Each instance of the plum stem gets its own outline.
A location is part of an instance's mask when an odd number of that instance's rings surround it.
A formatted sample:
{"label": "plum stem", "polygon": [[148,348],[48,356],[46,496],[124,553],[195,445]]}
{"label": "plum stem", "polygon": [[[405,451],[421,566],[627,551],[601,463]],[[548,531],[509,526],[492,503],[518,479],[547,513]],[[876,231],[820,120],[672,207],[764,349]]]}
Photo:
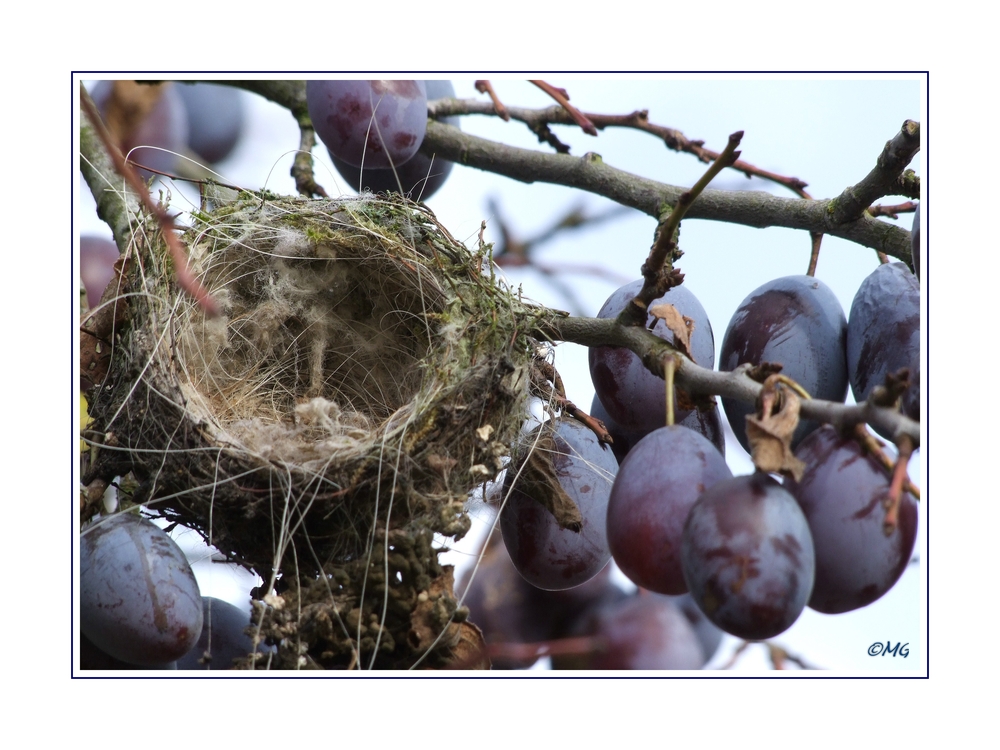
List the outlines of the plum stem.
{"label": "plum stem", "polygon": [[677,366],[677,362],[673,355],[668,354],[664,359],[664,374],[666,398],[666,426],[673,426],[675,422],[674,405],[674,376]]}
{"label": "plum stem", "polygon": [[907,466],[913,451],[913,444],[909,437],[902,435],[897,442],[899,453],[893,471],[889,491],[884,502],[886,512],[882,530],[886,536],[890,536],[897,528],[900,503],[904,486],[909,484],[907,474]]}
{"label": "plum stem", "polygon": [[81,105],[102,145],[118,173],[126,180],[130,187],[147,211],[157,220],[164,240],[173,259],[176,278],[179,286],[193,298],[198,306],[210,317],[218,316],[220,311],[216,302],[204,287],[191,273],[188,267],[186,253],[175,231],[175,224],[164,208],[154,202],[142,180],[112,141],[111,137],[93,101],[81,83]]}

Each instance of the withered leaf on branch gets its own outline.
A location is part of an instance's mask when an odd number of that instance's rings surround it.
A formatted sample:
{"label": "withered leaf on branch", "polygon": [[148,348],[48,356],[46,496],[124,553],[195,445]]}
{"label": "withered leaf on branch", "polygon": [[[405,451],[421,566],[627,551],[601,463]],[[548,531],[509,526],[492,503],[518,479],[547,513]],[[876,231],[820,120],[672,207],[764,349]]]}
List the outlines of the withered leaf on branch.
{"label": "withered leaf on branch", "polygon": [[779,373],[783,369],[783,365],[778,363],[761,362],[759,365],[749,368],[746,373],[749,378],[760,383],[764,383],[771,375]]}
{"label": "withered leaf on branch", "polygon": [[665,303],[649,308],[649,314],[658,319],[663,321],[667,327],[674,335],[674,346],[694,362],[691,350],[691,337],[696,326],[693,319],[683,315],[671,304]]}
{"label": "withered leaf on branch", "polygon": [[543,434],[539,439],[535,448],[528,456],[516,481],[517,490],[538,502],[550,512],[557,522],[560,528],[567,529],[578,533],[582,528],[582,517],[578,508],[562,487],[556,474],[551,458],[556,449],[555,442],[549,434]]}
{"label": "withered leaf on branch", "polygon": [[766,385],[761,397],[762,407],[760,416],[750,415],[746,417],[746,430],[751,449],[751,458],[756,468],[767,473],[790,473],[796,481],[800,481],[806,465],[794,455],[791,446],[791,440],[799,421],[800,401],[798,395],[785,387],[779,393],[773,382]]}

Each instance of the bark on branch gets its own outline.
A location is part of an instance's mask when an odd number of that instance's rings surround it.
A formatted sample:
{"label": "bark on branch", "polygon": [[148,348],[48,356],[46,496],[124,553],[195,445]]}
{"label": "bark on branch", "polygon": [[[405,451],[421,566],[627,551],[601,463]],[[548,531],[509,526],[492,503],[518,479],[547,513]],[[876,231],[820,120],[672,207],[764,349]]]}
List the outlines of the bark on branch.
{"label": "bark on branch", "polygon": [[859,217],[876,201],[885,196],[897,194],[906,184],[900,182],[904,171],[919,149],[920,143],[920,124],[908,119],[903,124],[899,133],[886,144],[873,169],[861,182],[844,190],[831,204],[831,217],[834,223],[843,223],[855,220]]}
{"label": "bark on branch", "polygon": [[[422,150],[445,159],[528,183],[545,182],[567,186],[600,195],[659,219],[664,207],[674,205],[687,188],[668,185],[611,167],[597,153],[589,152],[581,157],[540,152],[493,142],[432,120],[428,122],[427,131]],[[734,223],[758,228],[781,227],[804,230],[843,238],[906,262],[910,262],[910,232],[862,213],[857,220],[837,224],[832,219],[831,200],[807,200],[777,197],[763,192],[706,189],[687,211],[687,217]]]}
{"label": "bark on branch", "polygon": [[[431,119],[421,150],[425,153],[524,182],[547,182],[581,189],[637,209],[659,220],[665,206],[672,206],[688,188],[668,185],[625,172],[605,164],[598,154],[591,152],[579,157],[533,151],[488,141]],[[758,228],[783,227],[840,237],[909,263],[911,254],[910,232],[867,215],[865,211],[880,194],[864,205],[850,221],[841,220],[844,195],[832,200],[812,200],[781,198],[763,192],[706,190],[688,211],[687,217],[734,223]],[[302,148],[305,152],[313,131],[306,102],[305,81],[235,81],[226,83],[252,91],[290,110],[303,131]],[[897,169],[913,146],[913,136],[906,126],[886,147],[878,162],[892,171],[892,184],[899,185],[905,163]],[[496,114],[491,101],[478,104],[468,100],[442,99],[428,104],[432,118],[471,113]],[[539,111],[507,108],[513,118],[536,124],[573,122],[562,107],[558,106]],[[681,133],[662,127],[656,131],[670,147],[694,153],[706,161],[717,156],[702,149],[702,143],[685,139]],[[625,116],[588,115],[598,128],[615,125],[651,130],[640,112]],[[303,164],[295,178],[301,192],[310,190],[311,160],[300,154],[300,159],[309,163],[308,171]],[[805,184],[796,180],[789,188],[800,189]],[[911,123],[917,127],[916,141],[919,145],[919,124]]]}
{"label": "bark on branch", "polygon": [[[639,356],[648,370],[660,377],[664,377],[664,360],[667,355],[674,354],[679,365],[674,376],[676,383],[694,395],[714,395],[754,403],[762,388],[761,384],[751,379],[742,367],[728,373],[702,368],[680,354],[672,346],[643,327],[623,326],[613,319],[562,317],[542,328],[537,333],[552,341],[566,341],[586,346],[620,346],[628,348]],[[895,439],[905,435],[918,447],[920,440],[920,424],[895,410],[868,403],[850,405],[817,399],[802,399],[800,412],[802,417],[834,425],[840,431],[851,425],[865,422]]]}

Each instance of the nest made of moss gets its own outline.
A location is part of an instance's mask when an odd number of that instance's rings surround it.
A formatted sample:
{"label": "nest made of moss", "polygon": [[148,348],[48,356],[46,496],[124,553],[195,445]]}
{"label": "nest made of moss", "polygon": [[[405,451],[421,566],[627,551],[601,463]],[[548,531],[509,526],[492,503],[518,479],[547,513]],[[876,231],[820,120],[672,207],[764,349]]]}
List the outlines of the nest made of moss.
{"label": "nest made of moss", "polygon": [[191,270],[220,306],[223,315],[211,319],[180,288],[156,225],[139,217],[121,272],[105,294],[105,309],[115,309],[113,330],[95,330],[109,370],[91,397],[89,439],[98,447],[84,474],[84,482],[128,476],[135,482],[133,501],[199,533],[226,556],[260,575],[266,584],[257,593],[261,634],[280,646],[271,667],[411,667],[419,658],[428,666],[453,660],[471,635],[454,625],[464,617],[456,608],[450,569],[438,564],[433,534],[459,539],[470,527],[464,508],[469,492],[500,472],[525,415],[529,366],[538,346],[531,334],[547,311],[524,303],[494,278],[487,245],[471,251],[451,237],[426,207],[373,195],[337,200],[309,200],[243,193],[238,199],[209,211],[197,211],[184,237]]}

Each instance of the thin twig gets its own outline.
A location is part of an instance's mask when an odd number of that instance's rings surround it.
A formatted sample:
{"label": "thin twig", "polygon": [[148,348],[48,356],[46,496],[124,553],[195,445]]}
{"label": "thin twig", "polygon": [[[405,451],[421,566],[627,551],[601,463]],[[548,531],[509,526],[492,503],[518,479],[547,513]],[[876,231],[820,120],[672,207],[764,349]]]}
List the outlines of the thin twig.
{"label": "thin twig", "polygon": [[744,133],[740,131],[730,135],[726,149],[693,186],[678,196],[665,222],[659,227],[655,241],[641,270],[644,281],[643,287],[618,316],[618,321],[623,325],[645,325],[649,304],[664,294],[672,285],[676,285],[676,275],[671,278],[673,260],[677,254],[676,233],[681,221],[715,176],[737,159],[740,153],[736,149]]}
{"label": "thin twig", "polygon": [[897,134],[887,142],[874,167],[859,183],[844,190],[831,204],[832,221],[836,224],[852,221],[865,214],[868,208],[878,199],[884,196],[893,194],[898,188],[898,182],[904,170],[916,154],[920,147],[920,124],[912,120],[906,120]]}
{"label": "thin twig", "polygon": [[[642,326],[622,326],[614,319],[571,317],[554,317],[536,324],[535,335],[545,340],[573,342],[587,347],[604,346],[625,347],[638,355],[646,368],[655,375],[664,378],[664,355],[677,353],[677,349]],[[832,424],[841,432],[848,431],[852,425],[866,423],[884,434],[895,436],[906,435],[912,440],[915,450],[920,444],[920,425],[894,408],[879,406],[870,400],[850,405],[815,398],[801,401],[801,418]],[[675,383],[692,395],[714,395],[754,404],[763,386],[747,375],[748,366],[741,366],[730,372],[712,370],[700,366],[684,357],[679,357]]]}
{"label": "thin twig", "polygon": [[[595,154],[589,153],[580,158],[511,146],[475,136],[443,123],[429,120],[422,150],[436,153],[438,157],[528,183],[541,181],[575,188],[606,197],[620,204],[637,209],[659,220],[665,204],[672,205],[685,189],[642,177],[611,167]],[[706,189],[686,214],[689,218],[729,222],[759,228],[778,226],[829,234],[888,254],[906,262],[911,261],[911,232],[866,215],[845,224],[833,224],[828,212],[831,201],[783,198],[759,191],[731,191]]]}
{"label": "thin twig", "polygon": [[146,209],[158,221],[164,241],[169,250],[174,263],[174,269],[179,287],[190,295],[201,309],[208,315],[214,317],[220,314],[218,306],[209,293],[191,273],[187,264],[187,255],[175,231],[176,227],[172,219],[163,207],[154,202],[146,186],[112,141],[94,102],[81,84],[81,104],[93,128],[111,159],[117,172],[126,180]]}
{"label": "thin twig", "polygon": [[[649,122],[647,110],[637,110],[625,115],[612,115],[593,113],[582,113],[599,130],[610,128],[626,128],[648,133],[660,139],[670,150],[693,155],[705,164],[716,160],[720,153],[704,147],[704,140],[689,139],[679,130]],[[512,119],[524,123],[535,133],[549,125],[563,125],[578,124],[561,105],[542,109],[508,107],[507,111]],[[438,118],[455,115],[494,115],[493,109],[486,103],[475,100],[455,99],[441,99],[429,104],[431,116]],[[749,177],[755,177],[774,182],[805,198],[804,189],[809,184],[796,177],[785,176],[762,169],[742,160],[737,160],[731,167]]]}
{"label": "thin twig", "polygon": [[493,104],[494,111],[499,117],[505,121],[509,121],[511,118],[506,108],[499,98],[492,86],[490,80],[477,80],[475,83],[475,89],[481,93],[486,93],[490,98]]}
{"label": "thin twig", "polygon": [[898,455],[893,471],[889,491],[884,503],[885,515],[883,530],[886,536],[890,536],[895,530],[898,524],[898,515],[904,486],[908,485],[907,467],[913,451],[912,441],[906,436],[901,436],[898,442]]}
{"label": "thin twig", "polygon": [[915,211],[917,204],[912,201],[907,201],[901,204],[891,205],[885,205],[877,204],[868,208],[867,211],[868,215],[875,217],[886,216],[893,219],[898,219],[899,213],[911,213]]}
{"label": "thin twig", "polygon": [[[854,435],[864,450],[874,457],[891,476],[895,478],[897,464],[883,451],[879,441],[866,430],[863,424],[859,423],[854,426]],[[901,486],[918,500],[920,499],[920,490],[908,480],[904,473]],[[900,433],[897,442],[905,437],[909,442],[911,454],[918,444],[909,433]]]}
{"label": "thin twig", "polygon": [[597,136],[597,130],[593,122],[579,110],[569,102],[569,97],[565,89],[556,88],[541,80],[531,80],[531,82],[550,96],[568,113],[575,123],[581,127],[586,133],[593,136]]}

